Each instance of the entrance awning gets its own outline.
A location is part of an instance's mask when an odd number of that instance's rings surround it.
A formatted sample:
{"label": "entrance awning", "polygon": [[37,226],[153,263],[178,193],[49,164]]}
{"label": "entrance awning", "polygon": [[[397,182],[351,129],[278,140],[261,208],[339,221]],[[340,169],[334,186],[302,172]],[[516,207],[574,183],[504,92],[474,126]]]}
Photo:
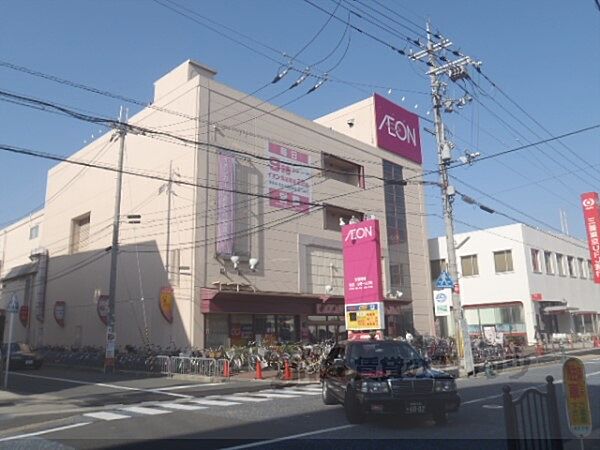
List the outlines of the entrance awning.
{"label": "entrance awning", "polygon": [[[274,292],[231,291],[203,288],[201,299],[201,313],[233,313],[266,314],[315,315],[344,315],[344,296],[331,296],[312,294]],[[398,300],[384,300],[386,314],[399,314],[401,306],[412,303],[410,299],[400,299]]]}
{"label": "entrance awning", "polygon": [[564,305],[560,306],[549,306],[542,309],[543,314],[554,314],[573,313],[579,309],[580,308],[569,306]]}

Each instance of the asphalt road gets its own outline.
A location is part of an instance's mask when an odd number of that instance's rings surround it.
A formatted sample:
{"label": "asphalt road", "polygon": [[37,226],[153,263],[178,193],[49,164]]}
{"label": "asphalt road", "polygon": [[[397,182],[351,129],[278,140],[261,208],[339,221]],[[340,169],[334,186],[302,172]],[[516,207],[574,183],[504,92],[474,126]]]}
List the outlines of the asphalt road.
{"label": "asphalt road", "polygon": [[[110,448],[140,449],[177,448],[325,448],[329,447],[426,449],[433,448],[480,449],[506,449],[501,393],[507,383],[516,394],[529,387],[544,387],[546,375],[552,375],[557,383],[557,393],[562,397],[561,368],[560,364],[549,364],[520,370],[505,371],[492,378],[480,375],[476,378],[457,380],[463,403],[458,413],[451,415],[448,425],[436,426],[430,420],[374,416],[363,425],[348,425],[341,406],[323,406],[317,384],[278,388],[253,382],[210,385],[171,379],[141,379],[118,377],[107,380],[100,374],[77,373],[54,370],[26,372],[11,376],[12,389],[23,395],[14,405],[0,404],[0,448],[37,449],[87,449]],[[600,357],[590,357],[585,360],[596,436],[600,427]],[[564,413],[564,404],[559,405],[564,436],[569,436]],[[599,441],[590,439],[586,443],[585,449],[600,448]],[[575,441],[566,444],[575,448],[580,448]]]}

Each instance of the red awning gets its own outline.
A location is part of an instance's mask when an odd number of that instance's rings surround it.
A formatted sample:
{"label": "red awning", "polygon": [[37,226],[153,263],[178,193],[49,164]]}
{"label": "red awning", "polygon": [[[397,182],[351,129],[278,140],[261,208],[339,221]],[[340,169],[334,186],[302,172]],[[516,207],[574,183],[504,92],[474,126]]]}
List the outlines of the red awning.
{"label": "red awning", "polygon": [[[274,292],[233,291],[206,288],[202,289],[201,308],[201,313],[230,313],[312,315],[328,314],[333,315],[343,315],[344,298],[340,296],[327,296],[323,295]],[[404,299],[400,300],[384,300],[386,314],[395,315],[400,314],[400,307],[411,303],[411,300]]]}

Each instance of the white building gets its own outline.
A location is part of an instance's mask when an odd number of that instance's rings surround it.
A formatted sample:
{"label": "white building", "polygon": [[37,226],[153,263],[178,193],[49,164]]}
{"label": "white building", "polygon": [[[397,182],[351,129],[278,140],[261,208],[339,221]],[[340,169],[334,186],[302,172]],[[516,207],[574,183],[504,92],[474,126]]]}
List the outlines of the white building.
{"label": "white building", "polygon": [[[594,284],[587,243],[565,235],[551,235],[522,224],[515,224],[456,235],[460,293],[471,335],[482,335],[486,327],[492,327],[506,335],[523,337],[530,343],[534,343],[536,326],[543,333],[597,332],[600,307],[600,285]],[[442,237],[428,240],[431,261],[432,279],[436,278],[446,265],[447,256],[446,239]]]}

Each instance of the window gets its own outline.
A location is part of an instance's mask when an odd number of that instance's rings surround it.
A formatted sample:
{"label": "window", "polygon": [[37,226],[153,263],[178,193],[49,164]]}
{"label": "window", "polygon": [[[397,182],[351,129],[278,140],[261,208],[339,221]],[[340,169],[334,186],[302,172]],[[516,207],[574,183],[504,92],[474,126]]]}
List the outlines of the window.
{"label": "window", "polygon": [[323,210],[324,212],[324,227],[326,230],[341,231],[340,218],[347,224],[353,216],[361,221],[363,218],[363,213],[357,211],[351,210],[329,205],[326,205]]}
{"label": "window", "polygon": [[513,272],[512,250],[505,250],[503,251],[494,252],[495,271],[498,273]]}
{"label": "window", "polygon": [[474,276],[479,274],[478,270],[478,266],[477,255],[469,255],[461,257],[462,276]]}
{"label": "window", "polygon": [[548,251],[544,251],[544,256],[546,272],[549,275],[553,275],[555,274],[553,261],[552,254],[552,253]]}
{"label": "window", "polygon": [[583,258],[578,258],[578,270],[580,278],[585,279],[586,277],[586,272],[585,274],[586,266],[585,268],[586,265]]}
{"label": "window", "polygon": [[364,182],[363,167],[359,165],[343,159],[336,156],[324,153],[323,156],[323,163],[324,175],[326,178],[335,179],[335,180],[359,187],[364,188]]}
{"label": "window", "polygon": [[568,256],[567,259],[567,263],[569,275],[571,277],[576,277],[575,266],[574,261],[574,257],[570,256]]}
{"label": "window", "polygon": [[590,280],[594,280],[594,272],[591,260],[589,260],[587,261],[588,271],[588,276]]}
{"label": "window", "polygon": [[36,226],[31,227],[29,231],[29,239],[31,240],[37,238],[39,235],[39,225],[34,225]]}
{"label": "window", "polygon": [[563,276],[563,277],[567,274],[565,273],[564,260],[564,255],[557,253],[556,256],[557,260],[557,264],[558,272],[559,276]]}
{"label": "window", "polygon": [[541,273],[541,272],[540,251],[537,249],[533,249],[532,247],[531,251],[532,267],[533,272],[537,273]]}
{"label": "window", "polygon": [[439,259],[437,260],[432,260],[430,261],[431,273],[432,280],[435,280],[440,276],[441,272],[447,270],[446,261],[445,259]]}
{"label": "window", "polygon": [[87,247],[89,239],[90,227],[90,212],[84,215],[79,217],[72,220],[71,241],[71,253],[75,253],[83,250]]}

